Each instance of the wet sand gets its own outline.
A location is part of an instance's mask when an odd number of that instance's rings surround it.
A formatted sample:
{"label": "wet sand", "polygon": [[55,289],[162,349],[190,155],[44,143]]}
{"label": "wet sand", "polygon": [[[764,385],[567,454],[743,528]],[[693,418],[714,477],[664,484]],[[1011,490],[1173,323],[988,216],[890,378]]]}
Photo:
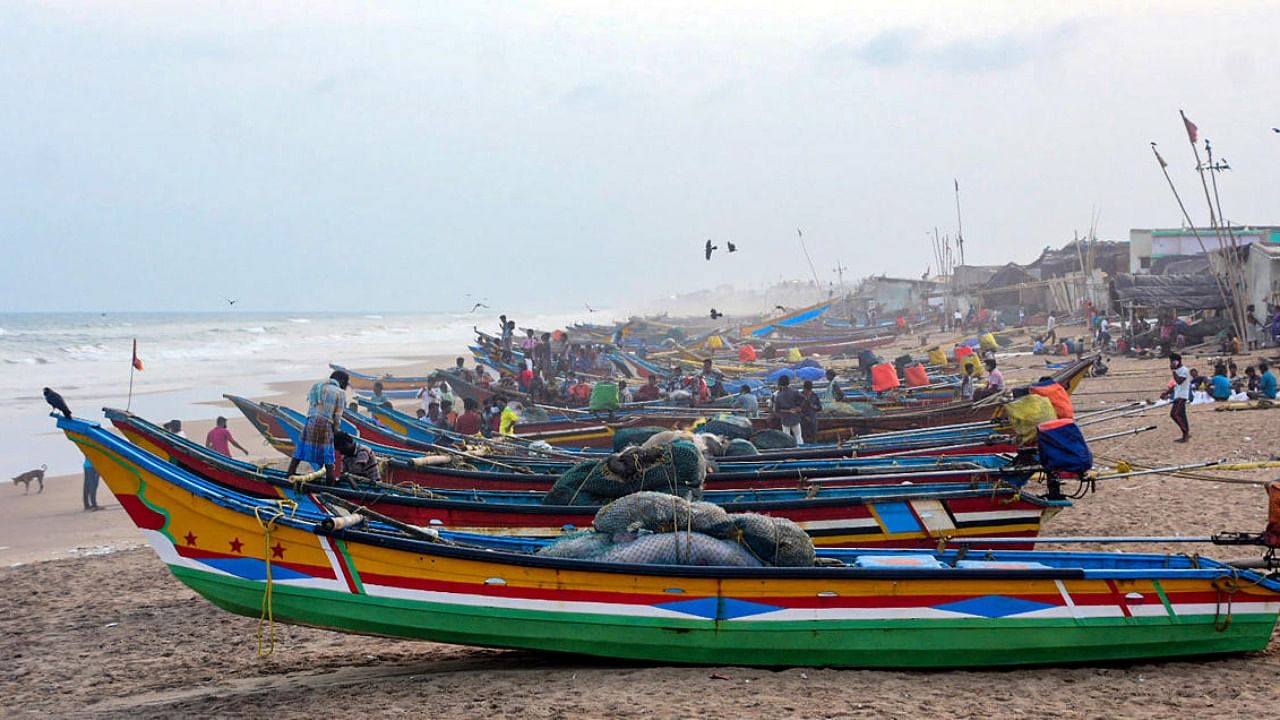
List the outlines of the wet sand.
{"label": "wet sand", "polygon": [[[0,547],[0,602],[9,610],[0,617],[0,655],[10,662],[0,704],[14,717],[293,717],[356,714],[369,717],[708,717],[984,717],[1145,718],[1243,716],[1274,714],[1280,645],[1253,656],[1152,664],[978,672],[902,672],[652,666],[516,651],[498,651],[339,634],[278,625],[275,655],[261,660],[256,653],[257,620],[226,614],[177,583],[147,548],[69,559],[66,548],[137,545],[136,533],[118,508],[83,514],[79,508],[79,478],[50,479],[44,495],[22,497],[21,488],[0,487]],[[1170,477],[1142,477],[1105,482],[1045,526],[1045,535],[1201,535],[1223,530],[1259,531],[1265,522],[1265,498],[1261,486]],[[1280,445],[1280,411],[1215,412],[1212,405],[1190,408],[1193,443],[1178,445],[1165,409],[1089,427],[1088,436],[1154,424],[1159,430],[1094,445],[1098,457],[1153,464],[1220,458],[1267,461]],[[1080,411],[1158,395],[1168,376],[1165,361],[1116,360],[1108,377],[1086,380],[1075,403]],[[1178,544],[1168,549],[1231,558],[1253,555],[1253,549]],[[1012,382],[1040,372],[1042,357],[1005,360]],[[1217,473],[1200,474],[1261,482],[1279,474],[1274,471]],[[241,444],[256,450],[257,437],[231,426]],[[34,563],[41,545],[63,560]],[[27,565],[7,567],[25,552]]]}

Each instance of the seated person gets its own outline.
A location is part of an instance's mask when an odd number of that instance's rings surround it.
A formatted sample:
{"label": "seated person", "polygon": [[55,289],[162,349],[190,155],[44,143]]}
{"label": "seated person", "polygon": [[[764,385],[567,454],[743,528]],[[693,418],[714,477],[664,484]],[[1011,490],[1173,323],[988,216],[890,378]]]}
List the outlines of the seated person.
{"label": "seated person", "polygon": [[334,436],[334,448],[342,458],[342,476],[349,477],[358,481],[378,482],[380,478],[380,472],[377,459],[368,446],[359,443],[350,435],[344,432],[337,432]]}

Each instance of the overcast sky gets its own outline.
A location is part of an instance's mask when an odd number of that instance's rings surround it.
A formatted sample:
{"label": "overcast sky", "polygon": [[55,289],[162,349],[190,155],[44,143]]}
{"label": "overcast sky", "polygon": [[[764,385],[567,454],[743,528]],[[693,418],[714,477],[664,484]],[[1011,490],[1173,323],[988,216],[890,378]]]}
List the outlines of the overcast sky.
{"label": "overcast sky", "polygon": [[[953,177],[960,181],[969,263],[1025,262],[1087,228],[1095,205],[1103,238],[1126,239],[1130,227],[1177,226],[1181,218],[1148,147],[1157,140],[1197,218],[1205,208],[1177,110],[1183,107],[1234,169],[1220,179],[1227,218],[1243,223],[1279,223],[1280,81],[1273,55],[1280,5],[1274,2],[750,3],[458,3],[58,2],[0,2],[0,310],[219,309],[229,294],[251,309],[432,311],[466,309],[465,293],[488,296],[495,306],[546,309],[592,304],[615,307],[695,288],[810,277],[794,231],[802,227],[818,274],[826,282],[839,261],[856,277],[877,272],[916,277],[934,263],[926,230],[955,231]],[[703,262],[700,245],[709,237],[742,250]]]}

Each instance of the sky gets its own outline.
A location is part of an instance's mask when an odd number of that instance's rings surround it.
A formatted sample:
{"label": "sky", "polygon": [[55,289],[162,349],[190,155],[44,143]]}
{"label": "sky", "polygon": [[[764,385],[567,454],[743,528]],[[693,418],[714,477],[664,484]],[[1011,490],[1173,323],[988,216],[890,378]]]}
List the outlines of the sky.
{"label": "sky", "polygon": [[[1178,110],[1183,108],[1233,169],[1219,177],[1225,215],[1235,223],[1280,224],[1276,193],[1280,161],[1280,73],[1275,73],[1273,28],[1280,26],[1280,3],[1254,2],[639,2],[150,2],[9,0],[0,11],[0,311],[221,310],[228,296],[255,310],[450,311],[470,309],[472,296],[503,308],[625,307],[700,288],[812,277],[795,233],[801,227],[818,280],[879,274],[918,276],[935,264],[928,232],[956,233],[954,182],[959,180],[968,263],[1025,262],[1087,230],[1096,207],[1102,239],[1127,239],[1130,227],[1179,227],[1182,218],[1148,145],[1157,142],[1196,221],[1208,218]],[[707,238],[741,248],[703,261],[700,249]]]}

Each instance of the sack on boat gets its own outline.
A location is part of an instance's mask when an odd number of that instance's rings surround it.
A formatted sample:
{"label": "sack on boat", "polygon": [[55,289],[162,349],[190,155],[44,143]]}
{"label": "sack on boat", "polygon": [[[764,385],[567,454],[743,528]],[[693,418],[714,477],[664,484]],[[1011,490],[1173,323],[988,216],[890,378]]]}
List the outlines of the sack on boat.
{"label": "sack on boat", "polygon": [[1036,394],[1028,394],[1003,406],[1006,414],[1012,428],[1022,443],[1028,444],[1036,440],[1039,425],[1044,422],[1057,419],[1057,415],[1053,405],[1047,398]]}
{"label": "sack on boat", "polygon": [[592,388],[588,406],[591,411],[613,410],[619,408],[619,390],[617,382],[597,382]]}
{"label": "sack on boat", "polygon": [[703,427],[703,431],[727,437],[731,439],[749,439],[753,433],[753,427],[751,421],[745,418],[731,415],[726,415],[707,421]]}
{"label": "sack on boat", "polygon": [[998,350],[999,346],[994,335],[989,332],[988,333],[984,333],[978,337],[979,346],[982,350],[991,351]]}
{"label": "sack on boat", "polygon": [[880,363],[871,368],[872,389],[876,392],[884,392],[900,387],[901,383],[894,365],[887,363]]}
{"label": "sack on boat", "polygon": [[972,367],[972,376],[976,378],[984,377],[986,371],[983,362],[975,355],[968,355],[961,360],[961,372],[966,367]]}
{"label": "sack on boat", "polygon": [[923,364],[917,363],[904,367],[904,373],[908,386],[913,387],[921,387],[930,384],[929,378],[926,370]]}
{"label": "sack on boat", "polygon": [[1049,471],[1077,473],[1084,473],[1092,468],[1093,457],[1080,428],[1071,419],[1059,419],[1041,423],[1038,427],[1038,435],[1037,439],[1041,463]]}
{"label": "sack on boat", "polygon": [[1062,385],[1050,379],[1037,382],[1031,385],[1029,389],[1031,393],[1045,397],[1052,403],[1058,419],[1069,419],[1074,417],[1073,406],[1068,392]]}
{"label": "sack on boat", "polygon": [[759,449],[788,449],[796,447],[796,443],[795,438],[788,434],[776,429],[766,429],[756,432],[751,438],[751,442]]}
{"label": "sack on boat", "polygon": [[757,448],[750,440],[738,438],[734,438],[728,445],[725,455],[730,457],[737,456],[752,456],[760,454]]}
{"label": "sack on boat", "polygon": [[648,448],[631,448],[614,454],[603,460],[580,463],[564,473],[542,500],[543,505],[599,505],[600,501],[623,497],[641,491],[648,491],[700,498],[706,474],[707,465],[701,450],[691,442],[680,440],[666,445]]}
{"label": "sack on boat", "polygon": [[945,352],[939,347],[934,347],[928,351],[928,364],[936,366],[944,366],[948,364],[948,360]]}
{"label": "sack on boat", "polygon": [[730,566],[747,567],[757,567],[763,564],[744,547],[735,542],[722,540],[695,532],[674,532],[644,535],[630,542],[612,544],[611,548],[595,558],[600,561],[652,565]]}
{"label": "sack on boat", "polygon": [[630,446],[640,446],[652,436],[667,430],[667,428],[656,426],[643,426],[631,428],[623,428],[616,430],[613,439],[613,448],[616,453]]}

